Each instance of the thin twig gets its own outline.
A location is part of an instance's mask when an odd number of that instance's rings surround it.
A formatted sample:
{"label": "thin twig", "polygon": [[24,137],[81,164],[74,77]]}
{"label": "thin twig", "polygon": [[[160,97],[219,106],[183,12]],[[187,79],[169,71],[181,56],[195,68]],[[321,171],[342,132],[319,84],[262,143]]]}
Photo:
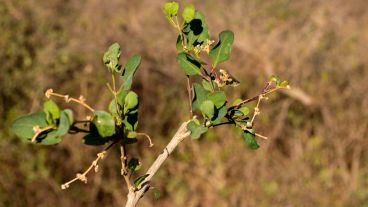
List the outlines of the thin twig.
{"label": "thin twig", "polygon": [[141,132],[137,132],[137,136],[143,136],[147,138],[149,142],[150,146],[148,147],[153,147],[154,144],[153,143],[151,138],[148,134]]}
{"label": "thin twig", "polygon": [[121,143],[120,148],[121,158],[120,156],[122,168],[121,169],[121,175],[123,176],[128,189],[129,189],[130,192],[130,190],[132,187],[132,186],[129,179],[127,168],[127,159],[125,147],[123,143]]}
{"label": "thin twig", "polygon": [[97,154],[97,157],[87,169],[82,173],[77,173],[76,177],[73,179],[61,185],[61,189],[67,189],[70,185],[71,184],[76,181],[79,180],[85,183],[87,183],[87,179],[86,175],[94,168],[95,172],[98,172],[98,162],[103,159],[106,155],[107,151],[115,144],[118,142],[113,142],[108,146],[101,152]]}
{"label": "thin twig", "polygon": [[35,135],[32,137],[31,142],[35,142],[37,138],[41,133],[49,130],[54,128],[54,126],[48,126],[44,128],[40,129],[42,128],[39,128],[39,126],[34,126],[36,127],[33,127],[34,132],[35,130]]}
{"label": "thin twig", "polygon": [[52,96],[64,98],[65,102],[69,103],[70,102],[74,102],[78,103],[83,106],[90,110],[92,112],[96,111],[92,108],[92,107],[85,103],[85,100],[83,96],[80,96],[79,99],[74,99],[76,98],[69,97],[69,95],[65,95],[53,92],[53,89],[49,89],[45,92],[45,96],[48,98],[50,98]]}

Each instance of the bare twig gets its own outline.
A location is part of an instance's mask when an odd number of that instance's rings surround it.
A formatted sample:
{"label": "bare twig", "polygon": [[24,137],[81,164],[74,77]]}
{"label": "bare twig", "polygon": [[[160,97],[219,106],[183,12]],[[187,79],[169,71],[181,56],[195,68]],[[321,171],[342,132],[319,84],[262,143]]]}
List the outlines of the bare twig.
{"label": "bare twig", "polygon": [[121,170],[121,175],[123,176],[126,183],[127,187],[129,190],[130,191],[132,187],[132,186],[129,179],[127,167],[127,159],[125,147],[123,143],[122,142],[120,146],[121,158],[120,156],[121,160],[122,167]]}
{"label": "bare twig", "polygon": [[74,182],[79,180],[85,183],[87,183],[87,178],[86,176],[93,168],[96,173],[98,170],[98,162],[103,159],[106,155],[107,151],[115,144],[118,142],[114,142],[109,145],[101,152],[97,154],[97,157],[87,169],[82,173],[77,173],[76,177],[73,179],[61,185],[61,189],[64,189],[62,190],[69,188],[70,184],[71,184]]}
{"label": "bare twig", "polygon": [[137,136],[143,136],[147,138],[149,142],[150,146],[148,147],[153,147],[154,144],[153,143],[151,138],[148,134],[141,132],[137,132]]}
{"label": "bare twig", "polygon": [[126,207],[135,207],[139,200],[145,193],[150,187],[150,182],[152,178],[161,166],[163,163],[177,146],[180,142],[190,135],[190,131],[187,128],[187,124],[190,122],[184,122],[177,131],[169,143],[164,149],[154,162],[150,167],[146,173],[147,177],[144,180],[137,188],[138,189],[129,189],[129,193],[127,197],[127,202],[125,206]]}
{"label": "bare twig", "polygon": [[31,142],[35,142],[37,138],[41,133],[49,130],[54,128],[54,126],[49,126],[41,129],[41,128],[38,127],[40,126],[37,126],[33,127],[33,129],[35,133],[36,134],[32,137]]}
{"label": "bare twig", "polygon": [[78,103],[93,112],[95,111],[92,107],[85,103],[85,98],[82,96],[81,96],[77,99],[70,97],[68,96],[70,95],[65,95],[57,93],[54,93],[52,89],[48,89],[45,93],[45,95],[48,99],[49,98],[52,96],[64,98],[65,102],[69,103],[70,102],[74,102]]}

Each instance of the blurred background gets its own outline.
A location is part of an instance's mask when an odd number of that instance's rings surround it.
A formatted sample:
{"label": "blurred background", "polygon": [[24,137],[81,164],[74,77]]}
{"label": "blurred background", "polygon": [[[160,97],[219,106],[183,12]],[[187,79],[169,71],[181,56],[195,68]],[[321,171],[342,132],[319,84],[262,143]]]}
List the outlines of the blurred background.
{"label": "blurred background", "polygon": [[[269,141],[259,140],[261,147],[258,151],[250,151],[242,141],[240,133],[229,127],[221,127],[208,133],[199,141],[185,140],[155,176],[152,184],[161,191],[161,198],[156,201],[150,192],[140,201],[139,206],[184,206],[188,207],[225,206],[368,206],[368,97],[365,93],[368,89],[368,0],[238,0],[220,1],[189,1],[205,14],[213,40],[222,30],[229,29],[235,32],[235,43],[230,61],[223,65],[241,82],[241,86],[227,91],[233,96],[250,97],[259,93],[269,75],[275,74],[289,81],[293,89],[286,93],[273,94],[268,101],[261,103],[261,115],[257,117],[256,126],[258,132],[269,137]],[[1,0],[0,5],[0,206],[124,206],[127,191],[121,175],[118,149],[112,149],[100,166],[100,172],[90,174],[88,184],[76,183],[63,192],[60,185],[88,166],[102,147],[85,147],[81,141],[81,136],[67,136],[61,144],[49,147],[37,146],[23,143],[9,131],[10,124],[19,115],[42,109],[45,90],[52,87],[55,91],[77,97],[82,94],[95,109],[106,109],[107,104],[112,98],[105,85],[109,75],[101,60],[103,52],[113,41],[122,44],[122,64],[133,54],[142,54],[143,61],[137,73],[133,88],[141,97],[139,130],[150,134],[155,145],[150,149],[145,139],[129,149],[129,153],[143,159],[143,166],[139,173],[143,174],[182,122],[188,119],[186,91],[186,81],[175,60],[176,31],[167,23],[161,10],[164,1],[85,0],[81,1],[61,0]],[[78,117],[88,116],[88,111],[78,106],[55,99],[62,107],[70,107],[79,111]]]}

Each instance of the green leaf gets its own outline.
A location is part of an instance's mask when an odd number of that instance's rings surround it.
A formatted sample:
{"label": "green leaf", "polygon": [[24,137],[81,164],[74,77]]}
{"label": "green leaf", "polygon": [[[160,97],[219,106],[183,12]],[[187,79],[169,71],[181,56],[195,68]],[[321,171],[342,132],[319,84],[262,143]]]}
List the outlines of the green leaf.
{"label": "green leaf", "polygon": [[189,122],[187,126],[188,130],[192,131],[191,132],[191,135],[192,139],[196,139],[200,138],[200,136],[208,131],[208,128],[201,125],[197,123],[195,123],[197,122],[193,120]]}
{"label": "green leaf", "polygon": [[200,70],[201,64],[196,60],[188,54],[182,52],[177,55],[176,60],[179,64],[181,68],[182,69],[183,69],[186,74],[187,75],[191,76],[200,74]]}
{"label": "green leaf", "polygon": [[109,111],[113,117],[119,117],[118,110],[115,99],[112,99],[114,100],[110,100],[112,101],[110,102],[108,107]]}
{"label": "green leaf", "polygon": [[242,106],[242,107],[238,109],[238,110],[242,112],[243,116],[245,116],[249,114],[249,108],[245,106]]}
{"label": "green leaf", "polygon": [[282,81],[279,85],[281,87],[287,87],[289,84],[290,83],[286,80]]}
{"label": "green leaf", "polygon": [[62,110],[67,114],[69,121],[69,123],[72,124],[74,122],[73,111],[69,109],[64,109],[66,110]]}
{"label": "green leaf", "polygon": [[103,137],[108,137],[113,135],[114,133],[115,135],[115,125],[114,118],[108,113],[104,111],[96,111],[92,114],[94,115],[92,122],[96,127],[99,134]]}
{"label": "green leaf", "polygon": [[237,105],[241,103],[242,101],[242,99],[238,98],[237,99],[233,101],[232,105]]}
{"label": "green leaf", "polygon": [[212,119],[213,115],[214,117],[215,111],[215,106],[213,102],[209,100],[204,100],[206,101],[203,101],[200,107],[201,112],[207,117],[211,119]]}
{"label": "green leaf", "polygon": [[227,109],[229,109],[225,106],[221,107],[221,108],[217,110],[216,108],[216,111],[215,116],[212,118],[211,123],[213,124],[217,124],[221,123],[223,118],[225,117],[227,113]]}
{"label": "green leaf", "polygon": [[219,37],[219,41],[215,47],[211,49],[210,53],[209,54],[210,57],[213,62],[213,66],[216,67],[217,67],[218,64],[227,60],[230,58],[231,48],[232,44],[234,40],[234,36],[233,32],[229,31],[224,31],[220,33]]}
{"label": "green leaf", "polygon": [[150,175],[148,174],[141,176],[135,179],[134,181],[134,185],[135,187],[139,187],[139,185]]}
{"label": "green leaf", "polygon": [[113,43],[104,54],[103,58],[103,62],[113,73],[113,71],[120,72],[121,68],[120,64],[119,66],[120,52],[120,45],[117,43]]}
{"label": "green leaf", "polygon": [[168,2],[166,3],[165,3],[163,7],[163,11],[166,15],[170,17],[176,15],[178,11],[179,7],[179,4],[175,2]]}
{"label": "green leaf", "polygon": [[45,102],[44,103],[43,109],[46,115],[47,122],[50,124],[55,123],[58,118],[59,120],[60,116],[60,110],[56,103],[52,100],[51,99]]}
{"label": "green leaf", "polygon": [[132,171],[136,171],[140,169],[141,168],[141,164],[137,158],[133,158],[129,160],[128,165],[128,169]]}
{"label": "green leaf", "polygon": [[243,133],[243,137],[245,141],[245,142],[249,148],[254,150],[259,148],[259,146],[256,140],[255,136],[256,135],[248,131],[244,131]]}
{"label": "green leaf", "polygon": [[127,62],[122,76],[123,80],[123,90],[126,91],[130,90],[132,84],[133,78],[134,75],[137,69],[140,64],[141,60],[141,56],[137,55],[133,55],[135,56],[130,57]]}
{"label": "green leaf", "polygon": [[44,133],[37,137],[36,142],[37,144],[46,145],[52,145],[60,143],[62,141],[58,134],[57,130],[53,130],[46,133]]}
{"label": "green leaf", "polygon": [[67,133],[68,133],[70,126],[72,123],[68,122],[70,121],[68,113],[64,111],[63,110],[60,114],[60,118],[58,127],[56,131],[56,135],[58,136],[62,136],[66,134]]}
{"label": "green leaf", "polygon": [[226,96],[224,92],[220,91],[216,92],[214,92],[207,95],[207,98],[213,102],[218,109],[223,106],[226,102]]}
{"label": "green leaf", "polygon": [[192,89],[193,96],[192,105],[193,110],[201,108],[200,107],[200,106],[205,99],[206,101],[206,92],[200,84],[196,83],[194,83]]}
{"label": "green leaf", "polygon": [[18,117],[13,123],[11,127],[11,130],[20,138],[24,141],[30,141],[30,140],[35,134],[33,128],[36,126],[43,128],[47,127],[48,125],[46,121],[46,114],[43,112],[37,112],[29,115]]}
{"label": "green leaf", "polygon": [[138,101],[138,96],[135,92],[131,91],[126,95],[125,99],[124,108],[124,114],[128,113],[130,111],[134,110],[138,108],[139,100]]}
{"label": "green leaf", "polygon": [[197,11],[195,13],[194,19],[192,19],[189,23],[185,23],[185,24],[182,31],[186,35],[188,48],[190,50],[192,50],[195,46],[200,45],[206,42],[209,38],[209,34],[208,27],[207,25],[203,14]]}
{"label": "green leaf", "polygon": [[189,23],[190,21],[194,19],[195,15],[195,9],[193,5],[191,4],[187,4],[184,9],[182,15],[185,21],[185,22]]}
{"label": "green leaf", "polygon": [[202,85],[205,90],[213,92],[212,91],[214,90],[212,85],[210,81],[204,79],[202,82]]}
{"label": "green leaf", "polygon": [[137,132],[133,131],[130,131],[129,133],[128,131],[127,138],[136,138],[137,136]]}
{"label": "green leaf", "polygon": [[123,84],[117,92],[116,96],[118,104],[122,107],[123,107],[125,102],[125,98],[129,91],[124,90],[124,86]]}

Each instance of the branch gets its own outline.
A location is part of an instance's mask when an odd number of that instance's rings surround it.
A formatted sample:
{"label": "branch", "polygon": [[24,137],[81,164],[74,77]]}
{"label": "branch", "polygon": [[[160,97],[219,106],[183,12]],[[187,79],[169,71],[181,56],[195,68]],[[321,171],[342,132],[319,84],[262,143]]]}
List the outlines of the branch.
{"label": "branch", "polygon": [[152,178],[156,173],[163,163],[177,146],[183,140],[190,135],[190,131],[186,127],[189,122],[188,120],[188,122],[184,122],[177,131],[171,140],[154,162],[150,167],[146,173],[147,176],[141,184],[135,189],[133,188],[129,189],[129,192],[127,198],[127,202],[125,206],[126,207],[135,207],[138,202],[140,198],[144,196],[145,192],[149,190],[150,186],[150,182]]}

